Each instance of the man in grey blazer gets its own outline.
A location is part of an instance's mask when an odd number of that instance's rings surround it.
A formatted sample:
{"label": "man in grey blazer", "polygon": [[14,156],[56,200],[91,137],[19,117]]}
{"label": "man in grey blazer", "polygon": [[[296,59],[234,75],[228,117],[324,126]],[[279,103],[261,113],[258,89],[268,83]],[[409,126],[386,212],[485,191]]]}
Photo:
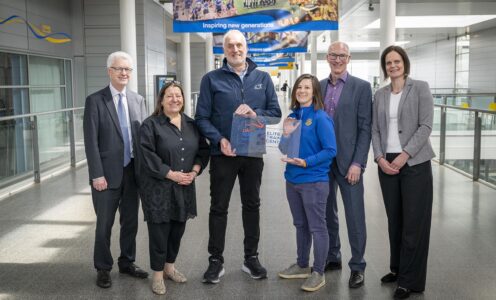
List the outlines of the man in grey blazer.
{"label": "man in grey blazer", "polygon": [[119,271],[140,278],[146,278],[148,274],[135,265],[136,244],[135,239],[137,234],[139,201],[135,173],[138,169],[135,165],[133,150],[138,150],[137,139],[140,124],[146,116],[145,98],[126,88],[127,84],[132,73],[132,59],[127,53],[119,51],[110,54],[107,60],[107,70],[110,80],[109,86],[87,97],[85,105],[83,125],[85,145],[93,203],[97,219],[95,233],[94,256],[94,266],[97,270],[97,285],[103,288],[111,287],[110,271],[113,265],[113,260],[110,249],[110,239],[116,211],[119,207],[120,214],[120,247],[121,251],[118,261]]}
{"label": "man in grey blazer", "polygon": [[329,47],[327,57],[331,72],[329,77],[320,81],[322,94],[324,98],[325,111],[333,118],[337,145],[337,155],[331,166],[330,177],[330,190],[327,206],[327,224],[329,236],[329,250],[327,259],[326,270],[334,270],[342,268],[341,260],[338,213],[337,208],[337,188],[339,187],[343,201],[352,256],[349,262],[351,273],[349,281],[349,288],[356,288],[362,286],[364,282],[364,272],[366,265],[364,258],[366,239],[366,231],[364,205],[364,188],[362,175],[366,165],[371,139],[372,93],[370,83],[350,75],[346,70],[351,57],[349,48],[344,42],[333,42]]}

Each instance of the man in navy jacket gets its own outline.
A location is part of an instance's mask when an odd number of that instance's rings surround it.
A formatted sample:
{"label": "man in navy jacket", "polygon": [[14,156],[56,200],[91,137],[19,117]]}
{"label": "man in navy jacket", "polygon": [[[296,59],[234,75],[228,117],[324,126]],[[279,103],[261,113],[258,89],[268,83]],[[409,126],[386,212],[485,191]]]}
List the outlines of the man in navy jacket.
{"label": "man in navy jacket", "polygon": [[228,209],[231,193],[237,176],[239,180],[241,194],[243,226],[245,235],[244,242],[244,262],[241,269],[255,279],[266,278],[267,272],[258,259],[258,245],[260,232],[259,225],[260,189],[262,173],[264,164],[262,155],[237,156],[231,145],[230,140],[233,115],[254,118],[260,116],[275,118],[281,118],[281,113],[274,87],[269,74],[256,69],[256,64],[246,57],[247,49],[246,39],[242,33],[236,30],[231,30],[225,34],[223,46],[225,57],[223,67],[208,73],[202,78],[195,119],[200,130],[209,140],[211,149],[210,174],[211,205],[209,219],[209,239],[208,250],[210,254],[208,268],[204,275],[203,282],[208,283],[218,283],[225,272],[223,266],[224,260],[223,256]]}

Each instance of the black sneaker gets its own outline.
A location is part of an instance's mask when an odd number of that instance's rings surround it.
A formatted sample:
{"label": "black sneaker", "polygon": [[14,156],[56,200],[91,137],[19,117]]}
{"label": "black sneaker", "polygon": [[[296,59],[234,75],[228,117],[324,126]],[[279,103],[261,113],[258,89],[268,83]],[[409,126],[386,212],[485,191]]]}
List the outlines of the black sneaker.
{"label": "black sneaker", "polygon": [[244,263],[242,267],[242,270],[247,273],[250,274],[251,277],[255,279],[260,279],[267,278],[267,272],[266,270],[260,263],[257,256],[253,256],[246,259],[245,259]]}
{"label": "black sneaker", "polygon": [[220,277],[222,277],[225,273],[225,269],[224,269],[222,261],[218,259],[209,259],[209,265],[207,271],[204,273],[203,280],[204,283],[210,283],[215,284],[220,282]]}

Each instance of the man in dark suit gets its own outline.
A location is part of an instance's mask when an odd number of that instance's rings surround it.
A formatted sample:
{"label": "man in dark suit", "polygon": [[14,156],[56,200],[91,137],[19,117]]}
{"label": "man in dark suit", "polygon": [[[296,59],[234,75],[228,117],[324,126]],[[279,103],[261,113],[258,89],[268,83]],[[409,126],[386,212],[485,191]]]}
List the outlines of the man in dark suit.
{"label": "man in dark suit", "polygon": [[110,85],[86,98],[83,126],[86,152],[93,203],[97,219],[95,234],[94,257],[94,265],[97,270],[97,286],[107,288],[111,286],[110,271],[113,265],[113,260],[110,249],[110,239],[116,211],[119,207],[120,217],[120,245],[121,253],[118,259],[119,272],[140,278],[145,278],[149,275],[134,264],[136,249],[135,239],[137,234],[139,201],[135,173],[136,167],[133,150],[138,150],[137,139],[140,124],[146,116],[145,100],[142,96],[125,88],[132,73],[132,59],[127,53],[119,51],[110,54],[107,60],[107,70],[110,80]]}
{"label": "man in dark suit", "polygon": [[366,231],[364,205],[364,189],[362,173],[365,169],[371,140],[372,94],[370,83],[350,75],[346,69],[351,57],[349,47],[343,42],[334,42],[329,47],[327,57],[331,70],[330,76],[320,82],[326,111],[333,119],[337,145],[337,155],[331,166],[330,177],[330,190],[327,206],[327,222],[329,237],[329,251],[327,259],[326,270],[342,269],[339,232],[339,225],[336,196],[338,185],[342,196],[352,256],[349,262],[351,273],[349,281],[349,288],[356,288],[362,286],[364,282],[364,272],[366,265],[364,258],[366,242]]}

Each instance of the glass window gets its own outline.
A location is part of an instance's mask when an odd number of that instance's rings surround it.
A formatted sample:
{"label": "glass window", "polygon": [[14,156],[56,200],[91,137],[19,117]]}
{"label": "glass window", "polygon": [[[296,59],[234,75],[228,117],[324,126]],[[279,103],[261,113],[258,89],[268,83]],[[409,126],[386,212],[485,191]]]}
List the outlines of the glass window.
{"label": "glass window", "polygon": [[19,85],[27,85],[27,67],[26,56],[17,54],[3,53],[0,52],[0,85],[4,86]]}
{"label": "glass window", "polygon": [[0,88],[0,117],[16,115],[24,114],[29,113],[28,88]]}
{"label": "glass window", "polygon": [[12,177],[24,174],[29,171],[33,170],[32,140],[31,123],[28,118],[19,118],[17,119],[0,121],[0,186],[3,186]]}
{"label": "glass window", "polygon": [[468,72],[469,68],[470,36],[462,36],[457,38],[456,42],[455,65],[455,88],[459,90],[462,89],[468,89]]}
{"label": "glass window", "polygon": [[64,68],[64,61],[59,59],[49,58],[45,57],[29,56],[29,81],[30,85],[42,86],[51,85],[65,85]]}
{"label": "glass window", "polygon": [[[5,53],[0,53],[0,117],[57,110],[73,106],[72,93],[72,68],[70,60]],[[32,124],[28,117],[0,121],[0,186],[6,185],[19,176],[24,176],[33,171],[33,159]],[[42,171],[49,167],[66,163],[70,160],[68,112],[62,112],[46,115],[38,116],[38,146]]]}
{"label": "glass window", "polygon": [[49,111],[55,110],[62,109],[66,107],[65,94],[65,88],[56,87],[58,88],[30,88],[30,113]]}

